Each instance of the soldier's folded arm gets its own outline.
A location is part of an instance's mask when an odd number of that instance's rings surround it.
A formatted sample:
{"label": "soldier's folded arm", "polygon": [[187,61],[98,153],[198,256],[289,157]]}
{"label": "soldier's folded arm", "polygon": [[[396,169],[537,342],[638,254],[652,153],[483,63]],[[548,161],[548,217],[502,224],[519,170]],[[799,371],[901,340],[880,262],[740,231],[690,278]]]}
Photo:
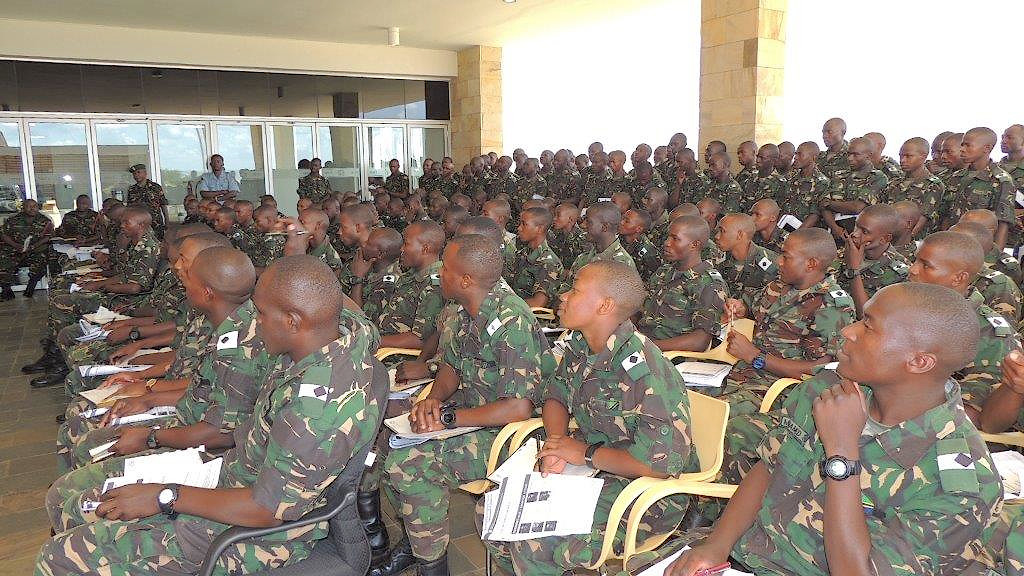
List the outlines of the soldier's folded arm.
{"label": "soldier's folded arm", "polygon": [[160,446],[181,449],[204,445],[208,449],[226,449],[234,446],[233,434],[224,434],[220,428],[204,421],[186,426],[168,427],[155,432],[156,439]]}
{"label": "soldier's folded arm", "polygon": [[662,351],[674,351],[678,350],[689,351],[703,351],[707,349],[710,344],[713,336],[699,327],[690,332],[670,338],[655,341],[655,343]]}
{"label": "soldier's folded arm", "polygon": [[263,506],[255,500],[252,488],[226,488],[208,489],[185,486],[179,488],[179,496],[175,503],[175,512],[201,517],[226,524],[257,528],[279,526],[283,520],[275,516],[275,512]]}

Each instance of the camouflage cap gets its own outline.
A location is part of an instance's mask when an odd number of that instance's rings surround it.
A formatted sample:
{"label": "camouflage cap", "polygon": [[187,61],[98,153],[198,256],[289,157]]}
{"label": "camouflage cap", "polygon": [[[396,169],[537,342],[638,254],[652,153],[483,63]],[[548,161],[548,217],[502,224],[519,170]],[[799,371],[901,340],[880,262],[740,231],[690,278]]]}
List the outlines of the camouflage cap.
{"label": "camouflage cap", "polygon": [[146,170],[147,168],[146,164],[139,163],[129,167],[128,172],[133,173],[140,170]]}

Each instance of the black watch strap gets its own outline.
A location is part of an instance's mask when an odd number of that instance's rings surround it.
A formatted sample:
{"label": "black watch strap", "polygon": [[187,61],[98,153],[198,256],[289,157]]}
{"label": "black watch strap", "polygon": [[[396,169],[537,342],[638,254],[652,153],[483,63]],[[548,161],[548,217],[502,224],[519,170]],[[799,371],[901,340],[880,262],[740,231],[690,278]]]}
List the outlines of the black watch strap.
{"label": "black watch strap", "polygon": [[605,445],[603,441],[592,444],[588,446],[585,452],[585,464],[590,467],[594,468],[593,458],[597,450]]}

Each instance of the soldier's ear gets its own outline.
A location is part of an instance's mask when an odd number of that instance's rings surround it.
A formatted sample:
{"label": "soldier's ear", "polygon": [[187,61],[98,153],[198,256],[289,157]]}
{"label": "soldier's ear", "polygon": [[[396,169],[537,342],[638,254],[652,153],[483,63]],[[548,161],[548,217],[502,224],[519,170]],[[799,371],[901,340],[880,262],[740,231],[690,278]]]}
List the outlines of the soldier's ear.
{"label": "soldier's ear", "polygon": [[934,369],[937,363],[937,358],[933,353],[923,352],[915,352],[906,364],[908,371],[914,374],[923,374],[929,372]]}
{"label": "soldier's ear", "polygon": [[294,334],[299,332],[302,324],[302,317],[297,311],[289,310],[286,314],[286,325],[290,333]]}
{"label": "soldier's ear", "polygon": [[615,302],[613,298],[609,297],[606,297],[602,299],[600,304],[597,309],[597,315],[607,315],[612,313],[615,309]]}
{"label": "soldier's ear", "polygon": [[954,283],[958,286],[962,286],[970,283],[971,275],[967,271],[961,270],[953,274],[953,279]]}

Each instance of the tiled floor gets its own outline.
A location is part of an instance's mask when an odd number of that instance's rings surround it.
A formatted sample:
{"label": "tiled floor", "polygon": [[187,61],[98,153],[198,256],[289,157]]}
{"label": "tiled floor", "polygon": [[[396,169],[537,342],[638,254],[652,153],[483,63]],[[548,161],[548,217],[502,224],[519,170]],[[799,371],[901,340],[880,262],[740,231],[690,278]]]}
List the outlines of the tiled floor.
{"label": "tiled floor", "polygon": [[[47,306],[46,292],[37,292],[33,300],[19,296],[14,300],[0,303],[0,576],[22,576],[30,574],[40,545],[49,537],[49,527],[42,505],[48,485],[55,479],[55,416],[63,412],[67,402],[61,387],[37,390],[28,385],[29,377],[20,373],[20,367],[35,360],[40,354],[38,341],[45,331]],[[473,500],[468,494],[460,492],[452,497],[452,545],[448,554],[452,576],[481,576],[484,572],[484,551],[473,524]],[[390,508],[385,508],[389,531],[394,539],[399,537],[400,529]]]}

